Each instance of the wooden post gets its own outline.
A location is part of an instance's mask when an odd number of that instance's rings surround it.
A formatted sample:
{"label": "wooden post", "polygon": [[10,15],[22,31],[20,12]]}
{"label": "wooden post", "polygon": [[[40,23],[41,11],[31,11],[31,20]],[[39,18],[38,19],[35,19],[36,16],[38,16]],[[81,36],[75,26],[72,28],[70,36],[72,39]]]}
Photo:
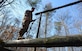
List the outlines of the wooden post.
{"label": "wooden post", "polygon": [[39,23],[37,33],[36,38],[38,38],[39,34],[39,33],[41,22],[42,13],[40,13]]}
{"label": "wooden post", "polygon": [[[39,23],[37,32],[36,37],[37,38],[38,38],[40,30],[41,21],[42,13],[40,13]],[[35,46],[34,51],[36,51],[36,47]]]}

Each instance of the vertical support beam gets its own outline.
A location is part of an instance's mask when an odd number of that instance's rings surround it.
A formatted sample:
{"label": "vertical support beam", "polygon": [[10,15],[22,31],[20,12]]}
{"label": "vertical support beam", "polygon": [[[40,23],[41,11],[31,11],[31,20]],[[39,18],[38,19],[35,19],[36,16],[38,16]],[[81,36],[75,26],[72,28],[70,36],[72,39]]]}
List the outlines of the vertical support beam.
{"label": "vertical support beam", "polygon": [[[42,13],[40,13],[39,23],[37,32],[36,37],[37,38],[38,38],[40,30],[41,21]],[[34,51],[36,51],[36,47],[35,46]]]}
{"label": "vertical support beam", "polygon": [[40,13],[39,23],[37,33],[36,38],[38,38],[40,29],[41,21],[42,13]]}

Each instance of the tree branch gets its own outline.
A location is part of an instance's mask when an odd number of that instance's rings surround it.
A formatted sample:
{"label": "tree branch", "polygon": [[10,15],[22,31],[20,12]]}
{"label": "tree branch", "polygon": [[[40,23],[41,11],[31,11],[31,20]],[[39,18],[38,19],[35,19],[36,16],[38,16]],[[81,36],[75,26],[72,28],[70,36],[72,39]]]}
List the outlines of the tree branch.
{"label": "tree branch", "polygon": [[[5,41],[4,43],[0,43],[0,47],[59,47],[72,46],[82,46],[82,35],[76,35],[72,36],[58,36],[46,38],[47,39],[43,38],[32,39],[28,39],[16,40]],[[45,40],[46,40],[46,41],[45,42]]]}
{"label": "tree branch", "polygon": [[[13,0],[7,4],[4,5],[4,2],[0,7],[0,8],[8,5],[14,2],[14,0]],[[7,1],[8,0],[4,1],[7,2]]]}
{"label": "tree branch", "polygon": [[0,3],[1,4],[4,0],[1,0]]}
{"label": "tree branch", "polygon": [[34,15],[39,15],[41,13],[51,12],[51,11],[63,8],[69,6],[77,4],[81,2],[82,2],[82,1],[78,1],[71,3],[61,6],[48,10],[37,13]]}

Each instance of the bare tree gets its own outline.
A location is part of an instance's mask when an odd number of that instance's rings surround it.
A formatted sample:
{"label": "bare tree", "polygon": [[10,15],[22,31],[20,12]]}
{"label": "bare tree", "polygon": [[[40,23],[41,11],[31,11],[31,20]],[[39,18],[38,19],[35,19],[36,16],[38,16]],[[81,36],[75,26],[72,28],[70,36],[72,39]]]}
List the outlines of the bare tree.
{"label": "bare tree", "polygon": [[9,0],[11,1],[5,0],[0,0],[0,8],[3,7],[4,7],[14,2],[14,0]]}

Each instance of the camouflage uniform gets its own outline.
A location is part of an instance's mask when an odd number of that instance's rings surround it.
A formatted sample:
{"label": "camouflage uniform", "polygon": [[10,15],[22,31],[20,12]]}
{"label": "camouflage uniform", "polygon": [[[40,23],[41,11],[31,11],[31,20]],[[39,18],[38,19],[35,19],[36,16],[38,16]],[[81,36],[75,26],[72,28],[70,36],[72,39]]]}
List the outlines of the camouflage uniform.
{"label": "camouflage uniform", "polygon": [[23,36],[25,32],[27,32],[29,25],[32,20],[32,11],[28,10],[26,10],[24,18],[22,23],[23,27],[22,28],[19,32],[19,37],[23,38],[21,37]]}

